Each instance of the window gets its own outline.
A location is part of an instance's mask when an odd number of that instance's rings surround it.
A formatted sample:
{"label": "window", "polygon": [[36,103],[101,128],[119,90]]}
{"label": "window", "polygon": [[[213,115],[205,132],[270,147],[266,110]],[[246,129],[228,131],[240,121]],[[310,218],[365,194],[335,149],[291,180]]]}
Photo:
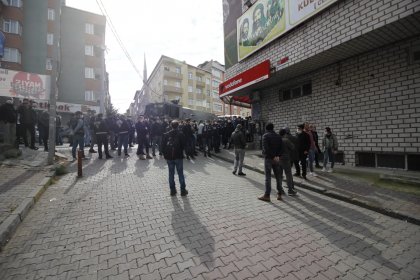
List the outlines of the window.
{"label": "window", "polygon": [[15,20],[5,19],[3,22],[3,31],[9,33],[17,34],[21,35],[22,33],[22,28],[19,22]]}
{"label": "window", "polygon": [[197,76],[197,81],[202,82],[202,77],[201,76]]}
{"label": "window", "polygon": [[221,72],[213,69],[212,72],[213,76],[214,76],[220,79],[221,77]]}
{"label": "window", "polygon": [[95,77],[94,69],[93,68],[85,67],[85,78],[90,79],[94,79]]}
{"label": "window", "polygon": [[192,72],[188,72],[188,79],[192,80],[193,79],[193,75]]}
{"label": "window", "polygon": [[10,62],[21,63],[21,54],[19,50],[14,48],[5,48],[4,51],[4,55],[2,60],[5,61]]}
{"label": "window", "polygon": [[47,33],[47,45],[53,45],[54,43],[54,34],[50,33]]}
{"label": "window", "polygon": [[222,111],[222,105],[220,104],[214,103],[213,106],[213,111],[220,112]]}
{"label": "window", "polygon": [[85,101],[97,101],[95,93],[93,91],[89,90],[90,91],[85,91]]}
{"label": "window", "polygon": [[164,70],[166,71],[170,71],[170,68],[168,66],[164,66]]}
{"label": "window", "polygon": [[209,85],[210,85],[210,79],[208,78],[206,78],[206,84]]}
{"label": "window", "polygon": [[94,25],[90,23],[86,23],[85,26],[85,32],[86,34],[90,34],[93,35],[94,33]]}
{"label": "window", "polygon": [[18,8],[22,7],[22,0],[9,0],[7,1],[9,6],[18,7]]}
{"label": "window", "polygon": [[211,95],[211,93],[209,89],[207,89],[206,92],[208,97],[212,96]]}
{"label": "window", "polygon": [[219,82],[214,80],[213,81],[212,83],[213,87],[217,87],[218,89],[219,85]]}
{"label": "window", "polygon": [[168,81],[166,80],[164,80],[164,85],[167,86],[168,85]]}
{"label": "window", "polygon": [[178,81],[175,82],[175,87],[180,88],[181,86],[180,82]]}
{"label": "window", "polygon": [[194,100],[192,99],[188,99],[188,105],[194,105]]}
{"label": "window", "polygon": [[53,67],[53,62],[52,58],[47,58],[46,61],[46,70],[47,70],[51,71]]}
{"label": "window", "polygon": [[279,96],[280,101],[286,101],[292,99],[298,98],[304,96],[311,95],[312,93],[312,86],[311,82],[308,82],[289,88],[281,90],[280,89]]}
{"label": "window", "polygon": [[219,98],[219,93],[217,91],[213,91],[213,98]]}
{"label": "window", "polygon": [[85,48],[85,55],[90,56],[94,56],[94,46],[92,45],[86,45]]}
{"label": "window", "polygon": [[176,73],[180,74],[181,72],[181,71],[180,67],[176,67],[175,70]]}
{"label": "window", "polygon": [[202,94],[202,89],[198,88],[196,90],[197,94]]}
{"label": "window", "polygon": [[48,20],[53,21],[55,20],[55,10],[50,8],[48,8]]}
{"label": "window", "polygon": [[191,93],[193,92],[193,90],[192,86],[188,86],[188,92]]}

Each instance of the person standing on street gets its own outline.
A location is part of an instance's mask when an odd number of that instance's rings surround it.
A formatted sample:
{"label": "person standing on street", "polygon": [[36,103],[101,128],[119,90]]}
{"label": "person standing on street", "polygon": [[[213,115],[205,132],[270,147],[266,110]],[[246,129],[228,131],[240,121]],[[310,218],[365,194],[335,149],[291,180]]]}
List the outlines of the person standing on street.
{"label": "person standing on street", "polygon": [[16,134],[17,112],[13,105],[13,99],[8,99],[5,104],[1,105],[0,108],[1,120],[5,122],[5,124],[4,143],[13,146],[18,146],[18,144],[16,140]]}
{"label": "person standing on street", "polygon": [[235,130],[232,134],[230,138],[232,143],[234,147],[234,150],[235,156],[233,173],[235,176],[238,169],[238,175],[241,176],[246,176],[246,174],[242,172],[243,164],[245,153],[246,141],[245,136],[242,131],[242,125],[238,124]]}
{"label": "person standing on street", "polygon": [[48,147],[49,131],[49,119],[50,117],[48,112],[49,106],[49,104],[47,110],[42,111],[39,115],[38,123],[39,129],[39,131],[43,131],[42,136],[42,140],[44,147],[44,151],[48,151]]}
{"label": "person standing on street", "polygon": [[[294,162],[296,170],[295,176],[300,176],[302,173],[302,177],[306,180],[307,166],[306,160],[310,146],[310,139],[308,134],[303,131],[304,126],[303,124],[297,126],[297,131],[296,136],[298,140],[298,160]],[[302,168],[302,172],[301,174],[301,169],[299,168]]]}
{"label": "person standing on street", "polygon": [[267,132],[263,136],[262,143],[263,141],[263,153],[265,156],[264,164],[265,172],[265,191],[264,195],[257,198],[263,201],[270,202],[271,186],[271,170],[273,170],[275,176],[277,187],[278,194],[277,195],[277,200],[282,200],[281,176],[280,175],[280,165],[282,146],[282,140],[279,134],[274,132],[274,125],[271,123],[267,123],[266,128]]}
{"label": "person standing on street", "polygon": [[97,142],[99,159],[103,159],[102,146],[103,144],[104,148],[105,154],[107,159],[113,158],[112,157],[109,153],[108,141],[108,137],[109,129],[106,122],[103,118],[103,113],[102,115],[101,113],[97,115],[93,124],[94,134],[95,132]]}
{"label": "person standing on street", "polygon": [[166,159],[169,171],[169,179],[170,195],[175,196],[177,192],[175,185],[175,168],[176,168],[179,180],[181,192],[181,196],[185,196],[189,193],[186,189],[185,179],[183,171],[183,157],[185,145],[185,140],[184,136],[181,131],[178,130],[179,122],[175,120],[171,122],[171,130],[163,135],[162,145],[162,149],[165,160]]}
{"label": "person standing on street", "polygon": [[[293,143],[289,140],[287,132],[290,131],[288,127],[284,127],[286,128],[281,129],[279,133],[279,134],[282,138],[282,149],[280,161],[280,185],[281,185],[283,177],[283,170],[285,174],[288,190],[288,195],[293,196],[295,196],[297,193],[294,188],[293,175],[292,176],[291,163],[291,157],[293,154],[295,149]],[[279,188],[283,191],[282,187]]]}
{"label": "person standing on street", "polygon": [[35,145],[35,124],[37,119],[35,110],[33,108],[33,104],[32,100],[30,103],[32,104],[29,104],[29,100],[25,98],[23,101],[22,105],[18,108],[18,111],[20,122],[22,126],[22,134],[24,141],[25,147],[28,147],[27,133],[29,130],[30,136],[30,149],[37,150],[39,149]]}
{"label": "person standing on street", "polygon": [[[72,152],[73,160],[74,162],[76,159],[76,152],[77,146],[79,146],[79,150],[84,151],[84,125],[83,115],[82,112],[78,111],[75,114],[75,118],[71,123],[71,128],[73,132],[72,148]],[[83,151],[83,153],[82,157],[85,158],[84,153]]]}
{"label": "person standing on street", "polygon": [[[338,142],[336,137],[332,132],[330,127],[326,127],[324,137],[322,143],[323,153],[324,151],[323,167],[322,171],[334,172],[333,171],[335,160],[335,154],[337,153],[338,147]],[[331,168],[327,170],[328,159],[331,163]]]}
{"label": "person standing on street", "polygon": [[[136,155],[137,154],[141,160],[144,160],[145,158],[149,159],[153,159],[152,158],[149,153],[149,133],[150,133],[148,124],[146,122],[143,115],[138,116],[138,121],[135,126],[136,127],[137,137],[137,142],[138,146]],[[144,150],[146,150],[146,154],[145,156]]]}
{"label": "person standing on street", "polygon": [[118,129],[118,156],[121,156],[122,146],[124,150],[125,157],[129,157],[128,150],[128,141],[129,125],[126,119],[125,115],[120,115],[117,121],[116,122]]}

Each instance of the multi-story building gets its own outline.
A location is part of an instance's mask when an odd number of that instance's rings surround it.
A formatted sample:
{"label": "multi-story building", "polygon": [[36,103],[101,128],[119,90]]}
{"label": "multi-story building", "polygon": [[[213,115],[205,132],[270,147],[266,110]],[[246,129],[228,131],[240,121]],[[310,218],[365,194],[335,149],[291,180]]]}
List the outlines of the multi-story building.
{"label": "multi-story building", "polygon": [[220,86],[220,96],[245,97],[252,102],[253,115],[263,122],[273,122],[277,128],[287,125],[293,131],[298,123],[309,122],[316,124],[321,138],[325,127],[331,127],[338,138],[341,161],[351,165],[396,168],[420,171],[420,101],[420,2],[415,0],[403,1],[386,0],[378,1],[338,0],[320,1],[291,1],[279,0],[239,1],[227,0],[225,4],[225,43],[226,81]]}
{"label": "multi-story building", "polygon": [[142,89],[136,92],[134,100],[136,114],[140,114],[144,112],[144,106],[149,103],[154,102],[169,102],[174,101],[178,102],[181,106],[205,112],[213,112],[213,98],[211,84],[212,77],[211,72],[188,64],[166,56],[162,55]]}
{"label": "multi-story building", "polygon": [[[1,68],[29,73],[36,75],[58,76],[57,108],[59,113],[73,112],[79,110],[85,111],[91,109],[104,112],[110,101],[108,86],[108,76],[106,72],[104,52],[105,48],[105,32],[106,20],[104,16],[91,13],[65,6],[65,1],[61,0],[24,1],[20,0],[4,0],[0,13],[3,32],[5,36],[4,53],[1,63]],[[49,100],[37,100],[42,108]],[[50,83],[44,87],[50,87]]]}

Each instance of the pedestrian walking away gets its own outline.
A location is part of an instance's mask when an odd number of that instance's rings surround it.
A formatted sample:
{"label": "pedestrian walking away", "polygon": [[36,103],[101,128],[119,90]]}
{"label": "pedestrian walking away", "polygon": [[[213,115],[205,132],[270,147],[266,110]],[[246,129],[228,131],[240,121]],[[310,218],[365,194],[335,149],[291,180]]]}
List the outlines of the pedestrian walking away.
{"label": "pedestrian walking away", "polygon": [[[293,177],[291,167],[291,157],[294,153],[295,148],[292,141],[289,139],[290,133],[290,128],[286,127],[280,130],[279,134],[282,138],[282,146],[280,162],[280,184],[281,187],[283,177],[283,170],[285,174],[288,190],[288,195],[295,196],[297,193],[294,188]],[[280,186],[282,193],[283,195],[283,190]]]}
{"label": "pedestrian walking away", "polygon": [[244,159],[245,154],[246,142],[245,136],[242,130],[242,125],[238,124],[235,130],[232,134],[230,138],[231,138],[231,142],[234,147],[235,158],[234,161],[234,168],[232,173],[235,175],[238,170],[238,175],[243,176],[247,175],[246,174],[242,172],[243,165]]}
{"label": "pedestrian walking away", "polygon": [[282,141],[280,135],[274,132],[274,125],[271,123],[267,123],[266,128],[267,132],[263,136],[262,143],[263,141],[263,153],[265,157],[264,161],[265,177],[265,191],[264,195],[257,198],[263,201],[270,202],[271,186],[271,170],[273,170],[275,176],[277,189],[278,193],[277,196],[277,200],[282,200],[282,193],[280,171],[280,162],[282,146]]}
{"label": "pedestrian walking away", "polygon": [[181,196],[186,196],[188,193],[186,186],[185,179],[183,171],[183,155],[185,147],[185,140],[184,136],[181,131],[178,130],[179,122],[175,120],[171,122],[171,130],[163,135],[162,147],[163,155],[167,162],[169,173],[169,179],[170,195],[173,196],[177,195],[175,180],[175,168],[178,175],[180,186]]}

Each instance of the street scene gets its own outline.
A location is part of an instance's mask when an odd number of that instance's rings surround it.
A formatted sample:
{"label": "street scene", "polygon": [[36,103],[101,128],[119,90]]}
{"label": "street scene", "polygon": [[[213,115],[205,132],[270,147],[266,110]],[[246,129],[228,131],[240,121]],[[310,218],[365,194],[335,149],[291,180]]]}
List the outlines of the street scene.
{"label": "street scene", "polygon": [[351,0],[288,1],[284,0],[121,1],[103,0],[1,0],[0,5],[0,232],[0,280],[63,279],[155,280],[198,279],[304,279],[393,280],[420,279],[420,28],[420,1],[378,0],[367,1]]}

